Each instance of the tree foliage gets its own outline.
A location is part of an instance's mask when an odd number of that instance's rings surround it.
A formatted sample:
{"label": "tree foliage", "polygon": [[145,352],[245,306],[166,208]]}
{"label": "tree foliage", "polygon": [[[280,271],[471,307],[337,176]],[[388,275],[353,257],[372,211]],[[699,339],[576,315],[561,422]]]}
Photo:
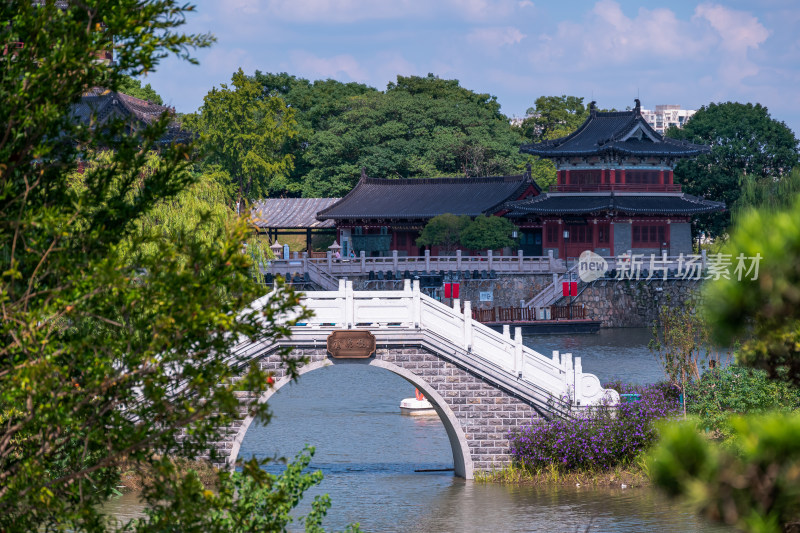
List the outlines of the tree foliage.
{"label": "tree foliage", "polygon": [[297,128],[297,135],[288,140],[284,147],[284,152],[294,156],[294,167],[288,177],[285,193],[289,195],[301,195],[304,179],[312,168],[305,155],[315,132],[326,130],[329,126],[329,122],[337,115],[347,110],[347,102],[352,97],[377,91],[366,85],[352,82],[344,83],[331,79],[311,81],[284,73],[263,73],[257,70],[254,76],[255,81],[261,85],[266,96],[276,96],[281,98],[296,112]]}
{"label": "tree foliage", "polygon": [[790,208],[779,212],[752,211],[741,217],[731,236],[725,253],[735,260],[740,254],[747,258],[760,256],[757,279],[752,279],[756,273],[752,272],[740,280],[735,276],[715,282],[707,287],[707,303],[710,317],[719,341],[728,342],[743,331],[749,331],[752,335],[744,340],[737,353],[737,360],[742,364],[766,370],[770,376],[800,384],[800,225],[797,214],[800,207],[800,195]]}
{"label": "tree foliage", "polygon": [[[249,277],[250,260],[240,250],[249,230],[237,219],[223,223],[213,216],[173,223],[159,220],[171,202],[190,201],[180,193],[192,185],[196,194],[205,186],[189,168],[194,147],[159,143],[171,118],[167,115],[143,128],[131,128],[117,119],[96,130],[70,120],[69,108],[88,88],[150,71],[170,52],[189,59],[192,48],[210,44],[209,36],[186,35],[177,31],[190,7],[171,0],[84,0],[59,8],[55,2],[0,3],[0,32],[3,42],[22,41],[25,47],[0,58],[0,120],[8,134],[0,138],[0,393],[0,531],[103,530],[108,526],[97,505],[112,493],[120,462],[150,464],[156,481],[143,487],[143,499],[192,506],[197,514],[207,511],[201,493],[185,490],[167,455],[192,457],[207,453],[221,428],[238,416],[239,401],[233,389],[248,389],[257,395],[268,387],[266,374],[230,348],[240,338],[278,337],[288,331],[275,320],[298,303],[297,295],[280,290],[264,300],[263,311],[245,307],[262,293]],[[113,35],[116,62],[107,64],[94,61],[95,56],[109,47]],[[79,179],[73,174],[79,159],[94,161]],[[267,406],[252,404],[249,411],[262,420],[267,414]],[[289,375],[296,375],[296,361],[286,359]],[[110,149],[98,158],[98,146]],[[158,146],[158,158],[149,153]]]}
{"label": "tree foliage", "polygon": [[[323,478],[322,471],[306,472],[314,452],[314,448],[307,448],[288,463],[284,471],[278,475],[265,472],[262,468],[264,463],[255,459],[245,462],[242,471],[223,474],[217,491],[207,490],[192,472],[181,483],[179,489],[183,494],[192,494],[193,500],[185,497],[150,502],[146,512],[149,520],[135,521],[128,525],[125,530],[173,531],[215,533],[283,532],[296,519],[290,514],[297,506],[306,490],[319,484]],[[323,533],[322,521],[331,505],[329,495],[316,496],[311,505],[311,512],[299,518],[307,533]],[[346,528],[348,532],[356,532],[360,529],[357,525]],[[198,504],[203,506],[205,512],[198,512]]]}
{"label": "tree foliage", "polygon": [[[575,131],[588,117],[588,109],[583,105],[583,97],[561,95],[563,96],[540,96],[535,101],[534,107],[529,108],[526,113],[526,117],[519,126],[522,136],[526,142],[538,143],[567,136]],[[550,159],[532,157],[532,177],[543,188],[556,183],[556,173],[555,166]]]}
{"label": "tree foliage", "polygon": [[662,427],[662,440],[653,453],[649,471],[654,483],[673,496],[683,496],[709,519],[733,525],[742,530],[757,533],[777,533],[796,530],[800,523],[800,416],[796,413],[734,418],[731,423],[734,433],[731,447],[722,448],[698,433],[691,422]]}
{"label": "tree foliage", "polygon": [[163,105],[163,98],[153,89],[149,83],[143,86],[140,80],[127,76],[122,76],[119,83],[116,88],[117,91],[128,95],[160,105]]}
{"label": "tree foliage", "polygon": [[689,413],[699,418],[699,429],[715,432],[716,436],[729,437],[733,434],[730,424],[731,418],[736,415],[748,415],[765,414],[771,411],[780,411],[789,412],[800,408],[800,389],[784,382],[770,379],[765,371],[734,365],[719,367],[704,372],[700,378],[689,385],[686,391],[686,401]]}
{"label": "tree foliage", "polygon": [[[759,104],[726,102],[701,107],[682,128],[670,128],[664,135],[674,138],[711,146],[711,153],[680,161],[675,168],[675,181],[682,184],[685,192],[718,201],[724,201],[729,209],[736,209],[739,198],[743,176],[753,177],[757,180],[766,179],[781,180],[798,162],[798,140],[792,131],[783,123],[772,118],[767,109]],[[730,211],[699,217],[698,228],[712,236],[724,235],[730,222]]]}
{"label": "tree foliage", "polygon": [[733,224],[737,223],[742,216],[754,209],[767,213],[774,213],[780,211],[784,211],[789,208],[800,193],[800,168],[796,167],[781,179],[770,176],[764,178],[747,175],[743,176],[740,196],[736,204],[731,210],[731,217]]}
{"label": "tree foliage", "polygon": [[588,117],[588,110],[583,103],[584,98],[572,96],[563,95],[559,96],[540,96],[535,101],[534,107],[529,108],[526,113],[527,117],[523,121],[521,125],[524,137],[535,143],[564,137],[575,131]]}
{"label": "tree foliage", "polygon": [[201,143],[209,165],[216,165],[229,176],[232,197],[238,202],[243,199],[255,200],[284,192],[288,187],[288,178],[293,166],[294,157],[286,148],[291,139],[297,134],[295,113],[280,97],[265,95],[261,85],[239,69],[232,77],[232,87],[222,84],[219,89],[215,88],[206,96],[198,116],[190,118],[187,124],[201,133]]}
{"label": "tree foliage", "polygon": [[[648,346],[660,364],[669,383],[684,393],[690,384],[700,378],[703,371],[707,366],[720,366],[720,356],[711,340],[711,330],[704,316],[696,311],[695,302],[687,302],[686,306],[676,309],[663,305],[659,310],[658,320],[653,322],[652,337]],[[686,395],[684,394],[682,407],[684,416],[686,416]]]}
{"label": "tree foliage", "polygon": [[508,219],[501,217],[480,215],[473,220],[461,233],[461,244],[466,248],[473,250],[496,250],[501,248],[514,246],[516,242],[512,237],[512,232],[517,228]]}
{"label": "tree foliage", "polygon": [[[754,532],[796,531],[800,523],[800,417],[795,412],[735,418],[725,423],[732,434],[731,444],[724,448],[711,444],[690,425],[665,428],[661,445],[655,452],[651,470],[654,482],[672,494],[688,498],[709,517]],[[736,383],[736,395],[748,395],[746,400],[736,402],[738,406],[759,411],[764,407],[790,408],[800,382],[800,229],[797,214],[800,204],[800,197],[796,197],[794,205],[785,211],[749,211],[738,220],[725,249],[726,255],[735,261],[740,255],[745,258],[760,257],[759,270],[715,281],[706,286],[706,303],[709,320],[719,341],[726,342],[748,333],[736,353],[737,364],[764,370],[772,378],[787,382],[791,388],[788,400],[777,406],[769,401],[771,394],[747,389],[748,383]],[[726,401],[724,383],[713,384],[718,390],[720,410]],[[773,390],[787,390],[787,384],[774,384]],[[706,395],[715,396],[715,391],[706,391]]]}
{"label": "tree foliage", "polygon": [[303,157],[310,168],[303,186],[303,196],[335,196],[347,194],[356,183],[363,167],[369,176],[387,178],[425,178],[462,175],[481,176],[511,173],[523,169],[525,159],[518,152],[520,139],[505,117],[500,114],[495,98],[461,88],[456,80],[442,80],[430,75],[426,77],[401,77],[384,92],[369,92],[341,101],[324,129],[316,130]]}
{"label": "tree foliage", "polygon": [[438,246],[447,252],[453,252],[460,242],[462,231],[471,224],[471,219],[467,216],[459,216],[448,213],[431,218],[428,222],[416,242],[418,246]]}

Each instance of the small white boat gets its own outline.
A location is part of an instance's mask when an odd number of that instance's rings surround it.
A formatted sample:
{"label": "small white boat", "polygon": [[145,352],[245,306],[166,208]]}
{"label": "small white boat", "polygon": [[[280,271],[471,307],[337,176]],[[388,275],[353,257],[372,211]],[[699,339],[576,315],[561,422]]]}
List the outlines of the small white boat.
{"label": "small white boat", "polygon": [[403,399],[400,404],[400,408],[401,414],[414,415],[423,415],[436,414],[435,410],[429,401],[415,388],[416,397]]}

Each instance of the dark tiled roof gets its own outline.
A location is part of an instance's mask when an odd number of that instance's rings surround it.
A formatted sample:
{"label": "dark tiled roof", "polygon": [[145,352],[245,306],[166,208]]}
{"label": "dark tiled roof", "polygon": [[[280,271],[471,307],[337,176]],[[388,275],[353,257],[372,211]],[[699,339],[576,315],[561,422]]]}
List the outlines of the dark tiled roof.
{"label": "dark tiled roof", "polygon": [[[159,119],[164,112],[174,116],[174,109],[120,93],[101,88],[94,88],[83,94],[80,101],[71,108],[72,115],[81,122],[88,125],[94,116],[97,123],[102,124],[109,120],[120,119],[131,122],[131,127],[143,126],[148,125]],[[160,142],[166,143],[177,142],[185,142],[191,139],[191,133],[181,129],[177,122],[172,122]]]}
{"label": "dark tiled roof", "polygon": [[[650,157],[690,157],[709,152],[710,147],[664,137],[653,129],[641,115],[638,108],[631,111],[615,112],[602,112],[592,111],[588,119],[574,132],[568,136],[540,143],[524,145],[520,147],[521,152],[544,157],[561,157],[615,154]],[[637,128],[641,128],[643,132],[640,139],[638,135],[626,137]]]}
{"label": "dark tiled roof", "polygon": [[338,202],[317,214],[319,220],[340,219],[425,219],[446,213],[474,216],[496,212],[504,202],[517,198],[530,186],[538,188],[526,174],[514,176],[469,178],[396,179],[362,178],[353,190]]}
{"label": "dark tiled roof", "polygon": [[330,206],[341,199],[339,198],[275,198],[257,201],[254,205],[251,212],[252,219],[255,225],[260,228],[327,228],[335,226],[332,220],[322,221],[317,220],[316,216],[318,212]]}
{"label": "dark tiled roof", "polygon": [[534,215],[584,214],[611,211],[623,214],[681,215],[693,215],[724,210],[726,204],[707,200],[683,193],[671,194],[586,194],[559,194],[547,193],[530,199],[506,203],[504,207],[510,210],[509,217],[521,217]]}

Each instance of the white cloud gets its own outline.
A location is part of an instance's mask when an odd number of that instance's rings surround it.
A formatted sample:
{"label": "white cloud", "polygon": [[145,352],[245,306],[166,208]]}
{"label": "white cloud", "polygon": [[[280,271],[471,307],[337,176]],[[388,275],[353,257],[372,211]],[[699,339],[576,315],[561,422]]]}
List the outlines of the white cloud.
{"label": "white cloud", "polygon": [[691,19],[680,19],[673,10],[664,8],[648,9],[640,7],[634,16],[626,15],[618,2],[611,0],[599,0],[582,20],[559,22],[555,34],[546,34],[540,37],[539,48],[530,54],[532,63],[556,65],[568,60],[578,69],[618,68],[622,67],[642,72],[646,69],[672,68],[676,63],[685,65],[705,65],[707,69],[716,73],[726,85],[732,86],[744,78],[758,73],[758,67],[748,59],[748,53],[764,43],[769,33],[754,15],[715,4],[700,4]]}
{"label": "white cloud", "polygon": [[706,19],[718,33],[722,41],[722,48],[730,52],[737,53],[745,52],[749,48],[758,48],[769,36],[767,29],[759,22],[757,18],[745,12],[732,10],[720,5],[710,4],[700,4],[695,11],[695,16]]}
{"label": "white cloud", "polygon": [[496,48],[507,45],[512,45],[517,44],[527,36],[515,27],[507,26],[509,27],[494,27],[478,28],[474,30],[467,35],[467,40],[488,48]]}
{"label": "white cloud", "polygon": [[325,78],[341,79],[341,75],[345,75],[351,80],[361,82],[367,81],[368,76],[366,72],[352,55],[346,54],[342,54],[326,58],[316,56],[308,52],[300,50],[290,52],[290,60],[296,70],[304,76],[312,79]]}
{"label": "white cloud", "polygon": [[719,48],[723,59],[720,63],[719,73],[724,82],[729,85],[738,84],[745,78],[758,75],[760,70],[758,65],[748,59],[748,53],[750,49],[756,49],[768,39],[769,33],[756,17],[741,11],[732,10],[720,5],[710,4],[702,4],[695,9],[695,18],[707,21],[716,32],[720,40]]}

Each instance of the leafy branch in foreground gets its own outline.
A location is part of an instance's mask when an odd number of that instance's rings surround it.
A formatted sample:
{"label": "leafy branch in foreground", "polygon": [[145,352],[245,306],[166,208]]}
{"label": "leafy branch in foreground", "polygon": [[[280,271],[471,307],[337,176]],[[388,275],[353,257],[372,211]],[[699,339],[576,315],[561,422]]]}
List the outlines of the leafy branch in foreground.
{"label": "leafy branch in foreground", "polygon": [[[263,293],[250,277],[251,259],[241,251],[250,231],[238,217],[202,216],[170,226],[157,218],[170,207],[190,205],[182,192],[204,184],[190,169],[196,151],[191,144],[165,144],[164,134],[173,119],[168,113],[144,122],[96,117],[86,122],[73,120],[71,110],[85,91],[100,86],[116,88],[122,77],[152,71],[168,53],[187,59],[192,48],[209,45],[212,38],[177,32],[192,7],[172,0],[85,0],[81,2],[0,2],[0,42],[23,42],[25,46],[0,57],[0,275],[0,531],[103,531],[110,527],[98,506],[113,493],[120,464],[149,465],[155,481],[144,486],[141,497],[151,503],[168,501],[201,514],[208,510],[194,494],[186,491],[170,457],[216,456],[210,444],[218,439],[218,431],[238,415],[241,404],[235,390],[248,390],[258,396],[269,387],[266,374],[247,355],[231,351],[239,339],[277,339],[289,332],[281,316],[307,317],[296,294],[280,285],[256,307],[247,306]],[[258,420],[268,418],[267,406],[254,403],[246,406]],[[299,361],[281,354],[289,375],[296,376]],[[115,63],[95,61],[113,45]],[[89,163],[83,175],[75,176],[79,161]],[[140,530],[159,529],[147,521],[136,526]]]}

